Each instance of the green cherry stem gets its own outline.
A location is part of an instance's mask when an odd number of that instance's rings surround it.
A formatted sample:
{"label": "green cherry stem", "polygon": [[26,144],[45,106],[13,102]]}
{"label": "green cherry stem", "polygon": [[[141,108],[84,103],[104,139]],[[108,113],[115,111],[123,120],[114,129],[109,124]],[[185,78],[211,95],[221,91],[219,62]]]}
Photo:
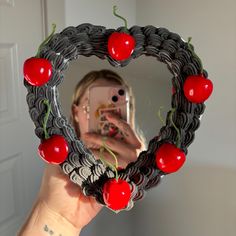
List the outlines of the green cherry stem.
{"label": "green cherry stem", "polygon": [[177,133],[177,140],[176,145],[179,149],[180,147],[180,133],[179,129],[178,129],[173,121],[173,114],[176,110],[176,108],[172,108],[171,111],[170,115],[170,119],[171,123],[175,129]]}
{"label": "green cherry stem", "polygon": [[38,49],[37,53],[35,57],[38,58],[39,56],[40,51],[42,46],[43,46],[51,39],[55,32],[56,28],[56,24],[53,23],[52,26],[52,31],[48,37],[42,42],[38,48]]}
{"label": "green cherry stem", "polygon": [[158,117],[162,124],[165,126],[166,124],[161,114],[161,110],[165,107],[161,106],[160,107],[158,111]]}
{"label": "green cherry stem", "polygon": [[128,31],[127,24],[127,20],[123,17],[117,14],[116,12],[118,8],[116,5],[114,6],[113,7],[113,14],[117,17],[123,20],[125,25],[125,30]]}
{"label": "green cherry stem", "polygon": [[187,43],[188,47],[188,48],[196,59],[199,61],[201,74],[203,74],[203,65],[201,60],[198,56],[194,51],[191,46],[193,45],[189,43],[191,42],[190,41],[192,40],[192,37],[188,37],[188,45]]}
{"label": "green cherry stem", "polygon": [[108,163],[107,163],[105,159],[103,157],[104,147],[102,147],[104,146],[100,147],[99,152],[100,150],[99,157],[100,161],[101,160],[104,165],[110,164]]}
{"label": "green cherry stem", "polygon": [[43,128],[45,136],[45,139],[48,139],[50,137],[47,131],[47,124],[50,112],[51,112],[51,106],[49,102],[50,101],[46,99],[42,102],[46,105],[47,109],[47,111],[45,117],[44,116]]}
{"label": "green cherry stem", "polygon": [[[118,165],[118,161],[116,156],[112,151],[105,143],[105,142],[107,138],[105,137],[103,137],[103,145],[100,149],[100,158],[104,164],[105,162],[109,167],[115,171],[116,179],[118,182],[118,170],[117,172]],[[105,158],[103,156],[104,149],[108,151],[115,160],[115,165],[112,164],[105,160]]]}
{"label": "green cherry stem", "polygon": [[118,161],[116,157],[116,156],[109,147],[105,144],[104,145],[105,149],[110,153],[115,160],[115,167],[118,168]]}
{"label": "green cherry stem", "polygon": [[99,157],[103,164],[108,166],[112,169],[114,170],[114,165],[113,165],[107,161],[106,161],[104,157],[103,156],[104,149],[103,145],[100,149]]}

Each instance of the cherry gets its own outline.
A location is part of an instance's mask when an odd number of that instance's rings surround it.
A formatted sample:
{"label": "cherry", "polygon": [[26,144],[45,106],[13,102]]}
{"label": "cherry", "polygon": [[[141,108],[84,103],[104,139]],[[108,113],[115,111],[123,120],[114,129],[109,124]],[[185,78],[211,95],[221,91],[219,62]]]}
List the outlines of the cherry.
{"label": "cherry", "polygon": [[131,192],[129,184],[124,180],[120,179],[116,180],[116,178],[112,179],[111,179],[106,182],[103,187],[103,198],[106,205],[110,208],[114,210],[120,210],[126,207],[127,206],[131,196]]}
{"label": "cherry", "polygon": [[40,86],[48,82],[48,81],[51,77],[52,73],[52,66],[50,62],[46,59],[42,58],[33,57],[28,59],[24,62],[23,71],[24,77],[26,81],[30,84],[34,86]]}
{"label": "cherry", "polygon": [[125,26],[122,32],[114,32],[109,36],[108,41],[108,51],[111,57],[116,60],[123,60],[128,59],[133,52],[133,51],[135,47],[135,39],[130,35],[128,30],[127,27],[127,20],[123,17],[119,15],[116,13],[117,7],[118,6],[113,6],[113,14],[117,17],[118,17],[124,21]]}
{"label": "cherry", "polygon": [[114,32],[109,36],[108,43],[108,51],[110,55],[113,59],[120,60],[124,60],[130,57],[135,47],[135,39],[130,35],[124,32]]}
{"label": "cherry", "polygon": [[24,63],[23,68],[23,72],[25,80],[30,84],[34,86],[41,86],[46,83],[48,82],[52,75],[52,65],[50,61],[46,59],[42,58],[40,58],[40,51],[43,46],[52,38],[55,32],[56,26],[55,24],[52,24],[52,31],[50,35],[41,43],[38,49],[37,53],[35,57],[28,58]]}
{"label": "cherry", "polygon": [[65,161],[67,157],[69,148],[68,149],[68,144],[64,137],[60,135],[54,135],[47,139],[44,139],[40,145],[39,144],[38,150],[39,154],[43,160],[49,163],[54,164],[59,164]]}
{"label": "cherry", "polygon": [[179,148],[178,149],[175,145],[168,143],[163,143],[156,152],[155,154],[156,162],[157,167],[161,170],[166,173],[171,173],[175,172],[180,169],[183,165],[186,159],[184,152]]}
{"label": "cherry", "polygon": [[190,102],[197,103],[201,103],[208,99],[211,94],[213,90],[213,84],[210,80],[206,78],[202,75],[190,75],[192,76],[188,76],[184,84],[183,88],[185,96]]}

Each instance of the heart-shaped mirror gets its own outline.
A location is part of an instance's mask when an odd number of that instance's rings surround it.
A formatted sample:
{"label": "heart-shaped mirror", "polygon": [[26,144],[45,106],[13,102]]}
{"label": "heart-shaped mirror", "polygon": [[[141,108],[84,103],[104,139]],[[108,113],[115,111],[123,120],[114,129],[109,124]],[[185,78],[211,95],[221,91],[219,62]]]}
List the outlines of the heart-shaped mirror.
{"label": "heart-shaped mirror", "polygon": [[[115,35],[115,41],[120,40],[118,34],[124,32],[124,26],[116,30],[85,23],[75,27],[67,27],[61,33],[53,34],[42,44],[36,57],[28,59],[24,65],[25,85],[28,91],[27,98],[30,115],[36,127],[34,132],[42,140],[39,147],[40,155],[48,162],[60,165],[65,174],[69,175],[70,179],[81,187],[85,196],[93,195],[97,201],[116,211],[131,209],[135,201],[142,199],[147,191],[158,184],[164,175],[175,172],[181,168],[185,161],[188,147],[194,139],[194,134],[200,123],[200,118],[205,108],[204,102],[210,95],[212,91],[212,83],[207,77],[207,73],[202,67],[200,59],[196,54],[193,47],[189,42],[185,42],[178,34],[170,32],[164,28],[132,26],[127,33],[134,39],[135,45],[126,59],[114,58],[108,46],[109,39]],[[105,74],[95,86],[86,87],[82,92],[90,91],[88,95],[89,104],[81,104],[87,119],[91,120],[92,99],[96,103],[102,97],[107,97],[107,103],[95,110],[98,114],[100,124],[109,134],[100,144],[99,151],[97,155],[76,132],[75,124],[70,122],[69,115],[71,111],[70,101],[65,99],[68,95],[66,87],[74,88],[78,81],[78,77],[86,80],[88,73],[101,70],[110,71],[121,78],[128,86],[121,87],[124,83],[111,83],[108,76],[105,85],[101,80]],[[129,148],[135,139],[129,122],[125,122],[118,112],[116,105],[118,100],[125,108],[126,114],[129,118],[134,112],[131,108],[131,101],[134,97],[138,101],[144,104],[142,110],[138,110],[140,106],[136,104],[136,120],[140,125],[143,121],[137,117],[145,112],[145,124],[141,125],[141,129],[149,141],[146,149],[141,151],[135,159],[130,157]],[[125,168],[118,168],[119,159],[116,155],[121,149],[130,161]],[[78,105],[75,101],[72,105],[72,113],[80,128],[84,127],[80,119],[81,115],[76,116]],[[146,71],[140,71],[139,64],[150,60]],[[105,152],[111,156],[115,165],[103,158]],[[113,145],[115,141],[125,145],[114,151]],[[70,69],[75,70],[76,67],[77,79],[70,79],[71,75]],[[165,119],[161,119],[160,106],[164,106],[163,114],[167,113]],[[136,86],[135,96],[130,96],[130,88]],[[114,132],[118,132],[116,128],[121,131],[121,137],[113,137]],[[163,66],[167,69],[165,73],[156,74]],[[159,117],[163,124],[159,131],[155,124],[160,124]],[[65,87],[60,84],[63,79],[68,83]],[[60,103],[58,87],[63,98]],[[125,49],[121,47],[118,52],[123,54]],[[69,90],[69,97],[73,92]],[[128,136],[124,135],[128,129]],[[126,67],[131,69],[125,71]],[[115,111],[115,115],[110,111]],[[89,118],[86,113],[90,113]],[[87,67],[87,71],[83,68]]]}

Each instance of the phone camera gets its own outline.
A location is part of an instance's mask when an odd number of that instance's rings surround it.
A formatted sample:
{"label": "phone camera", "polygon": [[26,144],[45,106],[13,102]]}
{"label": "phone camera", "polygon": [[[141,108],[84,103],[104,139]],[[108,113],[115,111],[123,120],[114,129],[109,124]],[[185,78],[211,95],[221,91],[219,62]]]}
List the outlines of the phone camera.
{"label": "phone camera", "polygon": [[112,100],[113,102],[117,102],[118,101],[118,97],[116,96],[112,96]]}
{"label": "phone camera", "polygon": [[119,89],[118,93],[121,97],[122,96],[125,94],[125,91],[122,89]]}

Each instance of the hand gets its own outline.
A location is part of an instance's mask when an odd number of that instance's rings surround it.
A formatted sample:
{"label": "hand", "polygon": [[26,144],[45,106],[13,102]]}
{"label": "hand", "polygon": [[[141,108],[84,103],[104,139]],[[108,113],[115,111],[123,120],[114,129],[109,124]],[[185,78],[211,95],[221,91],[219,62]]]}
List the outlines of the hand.
{"label": "hand", "polygon": [[[122,140],[111,137],[106,137],[105,143],[115,154],[118,160],[119,167],[125,168],[128,163],[136,161],[137,157],[142,145],[140,141],[133,130],[128,123],[120,118],[116,115],[112,113],[107,113],[106,116],[107,120],[121,130],[125,138]],[[103,146],[104,136],[94,133],[87,133],[83,135],[83,140],[93,153],[98,160],[100,153],[99,148]],[[104,152],[103,155],[106,160],[111,163],[115,162],[114,158],[107,152]]]}
{"label": "hand", "polygon": [[102,205],[97,202],[94,197],[87,197],[83,195],[79,186],[70,181],[69,177],[63,173],[60,167],[55,165],[49,165],[48,163],[45,169],[39,194],[39,199],[47,204],[48,207],[60,215],[65,218],[73,225],[77,228],[81,229],[91,221],[98,213],[102,209]]}
{"label": "hand", "polygon": [[[79,186],[70,181],[69,177],[63,173],[59,166],[47,164],[44,173],[37,201],[28,219],[20,231],[18,235],[23,236],[27,236],[32,235],[32,232],[37,232],[37,236],[45,235],[46,230],[51,229],[61,231],[60,233],[65,232],[63,235],[77,235],[85,225],[87,225],[99,212],[103,206],[96,201],[93,197],[87,197],[83,195]],[[137,159],[137,153],[142,146],[142,145],[132,129],[127,123],[115,115],[107,114],[107,120],[119,128],[124,133],[124,140],[118,140],[114,138],[107,138],[106,144],[111,150],[117,154],[119,166],[125,168],[128,163]],[[103,138],[101,135],[93,134],[86,134],[83,138],[84,142],[95,147],[92,150],[97,157],[99,157],[99,153],[98,149],[103,145]],[[114,159],[107,152],[104,157],[111,162],[114,163]]]}

